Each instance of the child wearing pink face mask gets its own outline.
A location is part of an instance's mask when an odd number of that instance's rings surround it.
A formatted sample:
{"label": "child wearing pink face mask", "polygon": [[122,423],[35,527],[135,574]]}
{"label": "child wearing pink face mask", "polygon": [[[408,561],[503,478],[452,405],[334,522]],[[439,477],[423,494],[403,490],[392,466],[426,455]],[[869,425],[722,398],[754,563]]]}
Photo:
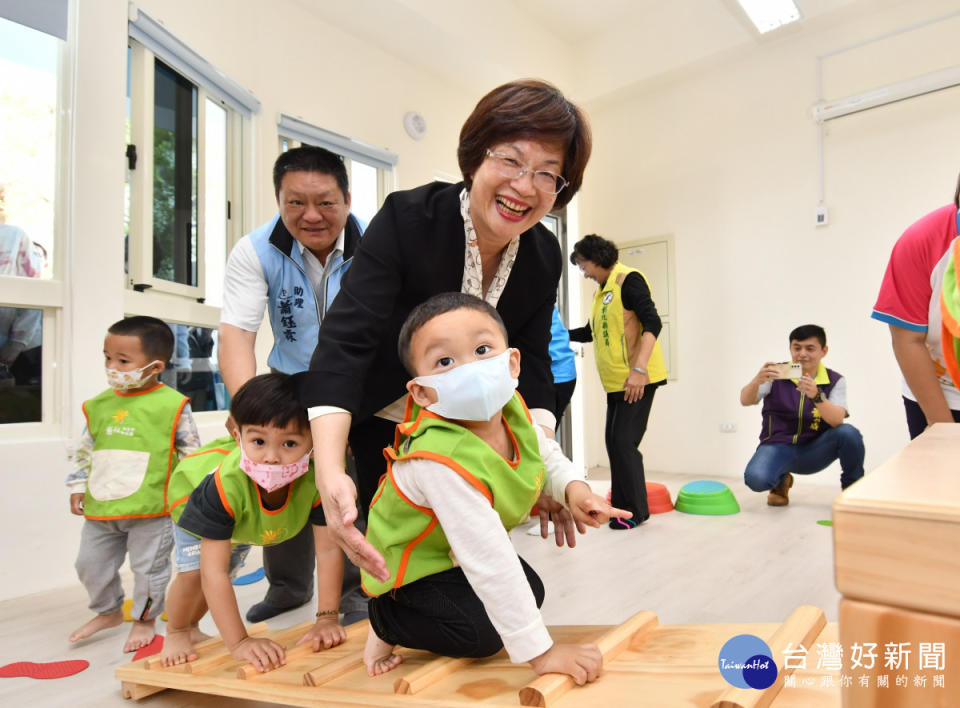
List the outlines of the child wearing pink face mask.
{"label": "child wearing pink face mask", "polygon": [[124,622],[124,593],[118,570],[128,554],[134,581],[131,629],[123,650],[132,653],[153,641],[155,618],[163,612],[165,591],[171,575],[170,552],[173,542],[167,507],[167,484],[177,459],[197,449],[200,443],[187,397],[157,380],[174,351],[174,336],[166,323],[154,317],[134,316],[111,324],[104,341],[105,374],[110,388],[83,403],[85,427],[74,456],[76,466],[67,479],[72,514],[85,516],[76,563],[77,574],[90,595],[90,609],[98,614],[69,635],[72,643]]}
{"label": "child wearing pink face mask", "polygon": [[174,560],[178,573],[167,596],[168,630],[161,657],[168,666],[195,660],[194,644],[207,637],[196,626],[209,607],[221,636],[235,658],[246,660],[262,673],[285,663],[284,648],[270,639],[249,637],[242,622],[230,577],[242,563],[251,545],[272,545],[294,537],[309,522],[313,524],[317,566],[317,622],[297,643],[311,642],[315,651],[342,643],[347,636],[338,619],[343,560],[342,552],[329,536],[313,474],[311,438],[306,411],[299,406],[290,375],[274,373],[253,377],[237,391],[229,408],[237,426],[234,436],[216,440],[180,462],[170,481],[170,510],[174,523]]}

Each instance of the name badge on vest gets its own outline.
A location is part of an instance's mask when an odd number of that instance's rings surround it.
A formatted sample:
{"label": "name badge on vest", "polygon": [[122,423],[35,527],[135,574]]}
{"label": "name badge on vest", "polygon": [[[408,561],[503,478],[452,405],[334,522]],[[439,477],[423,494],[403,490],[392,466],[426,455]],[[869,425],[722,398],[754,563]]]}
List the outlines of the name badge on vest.
{"label": "name badge on vest", "polygon": [[612,292],[609,292],[605,293],[602,299],[602,304],[606,305],[611,303],[614,296]]}

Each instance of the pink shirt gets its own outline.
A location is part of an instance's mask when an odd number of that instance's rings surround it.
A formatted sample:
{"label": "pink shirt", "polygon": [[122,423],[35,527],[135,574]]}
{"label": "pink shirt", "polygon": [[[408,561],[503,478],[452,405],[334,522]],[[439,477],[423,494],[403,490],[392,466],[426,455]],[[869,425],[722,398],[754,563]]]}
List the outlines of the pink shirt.
{"label": "pink shirt", "polygon": [[[938,378],[950,409],[960,410],[960,395],[945,368],[941,351],[941,323],[939,299],[943,276],[949,256],[951,246],[958,234],[957,222],[958,214],[956,206],[951,204],[933,211],[910,226],[898,240],[893,249],[872,314],[873,318],[894,326],[918,332],[926,332],[926,344],[934,363]],[[904,381],[903,388],[904,395],[911,400],[916,400]]]}

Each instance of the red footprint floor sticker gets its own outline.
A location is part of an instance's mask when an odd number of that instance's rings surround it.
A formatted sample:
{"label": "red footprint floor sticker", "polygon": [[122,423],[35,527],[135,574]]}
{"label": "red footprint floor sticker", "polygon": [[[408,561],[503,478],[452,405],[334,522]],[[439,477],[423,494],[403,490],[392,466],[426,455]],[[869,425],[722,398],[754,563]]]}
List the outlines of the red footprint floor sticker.
{"label": "red footprint floor sticker", "polygon": [[0,678],[27,677],[38,679],[53,679],[67,677],[79,673],[89,667],[89,662],[85,660],[68,660],[55,662],[39,663],[25,661],[11,663],[0,667]]}
{"label": "red footprint floor sticker", "polygon": [[150,644],[139,649],[134,655],[132,661],[140,660],[158,653],[162,650],[164,643],[164,635],[156,634]]}

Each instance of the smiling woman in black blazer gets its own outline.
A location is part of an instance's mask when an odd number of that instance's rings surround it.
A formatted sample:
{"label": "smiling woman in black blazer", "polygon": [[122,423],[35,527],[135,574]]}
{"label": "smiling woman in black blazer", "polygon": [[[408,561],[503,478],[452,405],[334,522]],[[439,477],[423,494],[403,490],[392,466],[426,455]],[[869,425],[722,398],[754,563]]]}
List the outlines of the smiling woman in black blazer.
{"label": "smiling woman in black blazer", "polygon": [[[379,577],[386,572],[382,559],[352,525],[357,515],[355,498],[365,510],[385,469],[382,449],[392,443],[396,417],[384,409],[404,397],[408,377],[396,353],[397,334],[412,308],[438,292],[461,291],[478,295],[495,306],[507,327],[510,345],[520,350],[522,363],[519,388],[537,422],[553,432],[553,389],[548,350],[552,312],[563,262],[556,238],[539,222],[548,211],[564,207],[579,189],[591,149],[590,129],[582,112],[549,83],[525,79],[500,86],[481,99],[461,130],[458,157],[464,182],[454,185],[435,183],[390,195],[365,232],[337,297],[324,319],[309,371],[298,375],[302,403],[310,409],[318,485],[331,532],[354,562]],[[357,463],[359,490],[344,472],[344,455],[348,438]]]}

